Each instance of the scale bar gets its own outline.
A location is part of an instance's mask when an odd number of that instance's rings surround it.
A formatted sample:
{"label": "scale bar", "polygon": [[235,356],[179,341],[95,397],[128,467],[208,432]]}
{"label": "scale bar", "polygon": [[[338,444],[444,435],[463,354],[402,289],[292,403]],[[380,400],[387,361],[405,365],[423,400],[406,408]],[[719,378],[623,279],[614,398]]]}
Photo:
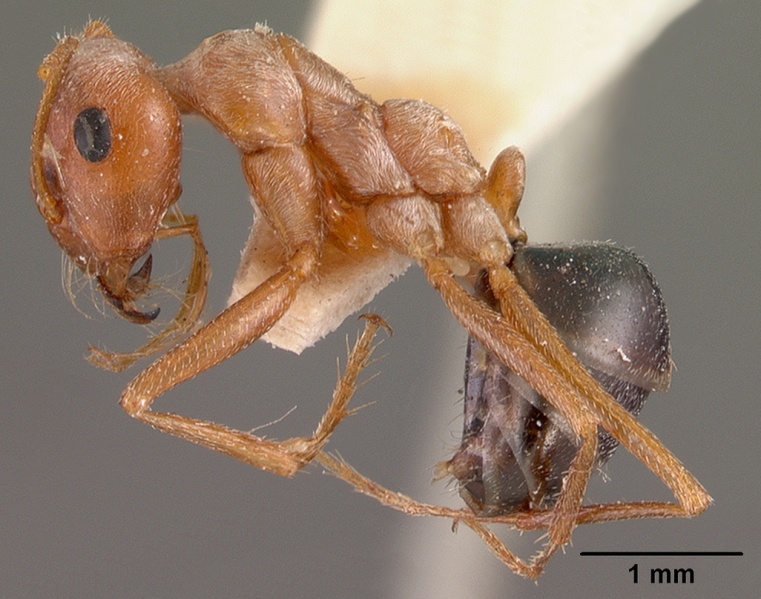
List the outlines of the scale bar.
{"label": "scale bar", "polygon": [[581,551],[580,556],[743,556],[743,552],[739,551],[637,551]]}

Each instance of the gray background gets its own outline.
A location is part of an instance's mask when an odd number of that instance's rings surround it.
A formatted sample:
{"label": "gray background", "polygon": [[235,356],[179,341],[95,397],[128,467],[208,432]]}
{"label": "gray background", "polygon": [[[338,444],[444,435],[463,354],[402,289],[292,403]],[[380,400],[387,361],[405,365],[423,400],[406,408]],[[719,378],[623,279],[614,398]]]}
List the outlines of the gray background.
{"label": "gray background", "polygon": [[[659,280],[670,310],[677,368],[671,393],[650,400],[642,418],[709,489],[717,503],[698,520],[629,522],[578,528],[572,547],[552,561],[538,587],[506,570],[464,530],[453,536],[446,521],[410,519],[358,496],[314,466],[288,482],[131,422],[116,404],[119,392],[135,371],[114,375],[92,367],[82,360],[88,342],[129,349],[143,337],[110,317],[85,320],[60,292],[60,255],[36,210],[28,185],[28,144],[41,86],[34,73],[42,57],[53,48],[52,34],[81,27],[88,16],[107,16],[115,32],[163,63],[177,60],[214,32],[266,20],[275,29],[303,36],[310,7],[301,3],[231,2],[224,5],[178,2],[136,5],[71,1],[37,1],[4,8],[1,65],[4,143],[0,144],[4,193],[2,226],[2,373],[0,430],[0,597],[462,596],[462,588],[484,597],[718,596],[757,597],[759,585],[758,349],[759,327],[759,145],[761,138],[759,3],[705,2],[678,20],[621,78],[529,159],[526,228],[540,230],[540,206],[594,192],[601,197],[584,226],[568,237],[614,239],[644,256]],[[460,426],[458,396],[465,337],[418,271],[412,271],[370,305],[396,328],[393,338],[384,343],[378,378],[360,392],[357,403],[376,402],[342,425],[330,445],[364,473],[415,496],[458,503],[442,485],[429,486],[432,465],[452,452]],[[339,332],[299,358],[259,344],[161,400],[161,408],[209,417],[244,429],[275,420],[295,404],[299,409],[266,432],[275,437],[308,433],[322,411],[335,381],[335,356],[344,356],[344,337],[359,328],[352,318]],[[186,135],[183,207],[200,215],[214,271],[209,315],[222,307],[251,218],[235,152],[204,124],[189,124]],[[579,550],[742,550],[745,558],[639,559],[641,573],[652,565],[693,567],[697,579],[693,587],[663,589],[630,582],[633,558],[580,558]],[[594,499],[669,498],[667,489],[623,451],[607,469],[611,482],[594,484]],[[590,145],[587,124],[603,115],[603,132]],[[570,182],[558,182],[558,172],[573,174]]]}

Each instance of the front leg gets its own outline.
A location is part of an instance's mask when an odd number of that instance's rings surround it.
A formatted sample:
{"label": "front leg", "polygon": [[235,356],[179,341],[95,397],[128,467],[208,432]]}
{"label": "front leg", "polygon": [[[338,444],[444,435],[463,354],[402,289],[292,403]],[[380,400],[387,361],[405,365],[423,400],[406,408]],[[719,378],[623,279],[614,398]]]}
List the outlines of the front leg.
{"label": "front leg", "polygon": [[282,459],[277,444],[212,423],[172,414],[151,412],[151,404],[162,394],[182,382],[212,367],[246,347],[273,325],[289,306],[299,286],[309,274],[297,264],[304,259],[298,252],[290,262],[258,288],[224,311],[182,343],[154,362],[131,382],[122,394],[120,404],[127,413],[161,430],[221,452],[266,470],[285,475],[293,474],[299,467],[295,461]]}
{"label": "front leg", "polygon": [[184,342],[157,360],[133,380],[122,395],[121,406],[132,416],[160,430],[233,457],[258,468],[284,476],[291,476],[312,460],[325,444],[333,430],[348,413],[347,406],[356,388],[357,377],[368,361],[373,349],[372,340],[382,322],[379,318],[368,318],[365,329],[350,353],[345,371],[336,388],[331,403],[313,435],[305,438],[295,438],[279,442],[265,439],[211,422],[169,413],[151,411],[152,402],[165,391],[222,361],[252,342],[272,325],[287,308],[304,275],[290,263],[260,287],[226,310]]}
{"label": "front leg", "polygon": [[[312,438],[273,442],[210,422],[168,413],[152,412],[151,405],[160,395],[182,382],[216,365],[245,348],[272,327],[290,307],[301,285],[314,274],[319,265],[322,243],[318,188],[311,163],[304,149],[296,144],[243,155],[244,173],[263,214],[279,235],[287,252],[287,258],[278,271],[179,345],[157,360],[131,382],[121,397],[121,406],[131,415],[158,429],[228,455],[262,469],[289,477],[310,461],[327,440],[329,434],[346,414],[345,407],[351,394],[344,389],[353,389],[353,380],[343,381],[317,433]],[[350,365],[363,364],[369,354],[366,337],[350,359]],[[347,377],[356,379],[357,368],[347,368]],[[371,338],[374,330],[365,333]]]}
{"label": "front leg", "polygon": [[124,370],[138,360],[166,349],[174,344],[198,324],[206,301],[210,272],[206,250],[203,243],[197,217],[193,215],[186,215],[176,209],[165,215],[156,235],[157,240],[183,235],[189,235],[193,242],[193,258],[187,278],[186,288],[179,310],[170,324],[154,336],[145,344],[132,352],[124,353],[111,352],[91,347],[87,360],[100,367],[117,372]]}

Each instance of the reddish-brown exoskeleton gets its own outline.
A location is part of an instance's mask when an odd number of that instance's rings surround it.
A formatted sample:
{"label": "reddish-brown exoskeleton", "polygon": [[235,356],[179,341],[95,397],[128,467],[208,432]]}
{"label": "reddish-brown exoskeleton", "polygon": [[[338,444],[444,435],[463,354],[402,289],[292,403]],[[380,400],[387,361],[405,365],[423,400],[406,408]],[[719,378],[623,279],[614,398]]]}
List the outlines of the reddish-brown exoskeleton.
{"label": "reddish-brown exoskeleton", "polygon": [[[188,233],[196,247],[182,306],[170,325],[133,354],[92,353],[92,361],[117,370],[144,356],[175,345],[130,382],[120,401],[127,413],[156,428],[229,455],[270,472],[290,477],[313,459],[366,494],[407,513],[448,517],[472,527],[504,562],[521,575],[537,577],[554,552],[568,542],[578,523],[642,517],[692,516],[703,511],[712,501],[701,485],[657,439],[610,396],[581,365],[535,305],[508,266],[526,238],[516,214],[523,190],[524,162],[517,148],[503,150],[487,174],[471,155],[458,126],[442,112],[423,101],[391,100],[380,105],[356,90],[348,79],[289,37],[261,28],[223,32],[210,38],[179,63],[159,68],[135,47],[115,38],[105,23],[90,22],[81,35],[64,37],[38,70],[46,85],[33,133],[32,183],[38,206],[58,244],[82,271],[95,279],[104,296],[120,315],[139,324],[153,320],[157,311],[142,312],[135,303],[150,288],[151,256],[136,268],[155,240]],[[550,507],[528,505],[488,510],[455,510],[423,504],[380,487],[321,449],[345,414],[357,377],[372,351],[372,336],[383,322],[372,317],[355,347],[329,407],[314,436],[275,442],[213,423],[150,409],[155,399],[169,389],[228,358],[260,337],[296,353],[320,339],[362,306],[414,260],[454,315],[490,357],[526,381],[562,418],[575,451],[557,482]],[[228,308],[182,341],[200,318],[207,288],[207,260],[196,219],[178,211],[181,113],[198,113],[207,119],[239,149],[256,216]],[[663,480],[679,501],[582,506],[588,478],[598,455],[598,428],[607,432]],[[548,541],[529,563],[515,557],[485,525],[498,521],[523,529],[548,529]],[[469,293],[454,276],[482,272],[496,307]],[[469,481],[452,459],[439,469]]]}

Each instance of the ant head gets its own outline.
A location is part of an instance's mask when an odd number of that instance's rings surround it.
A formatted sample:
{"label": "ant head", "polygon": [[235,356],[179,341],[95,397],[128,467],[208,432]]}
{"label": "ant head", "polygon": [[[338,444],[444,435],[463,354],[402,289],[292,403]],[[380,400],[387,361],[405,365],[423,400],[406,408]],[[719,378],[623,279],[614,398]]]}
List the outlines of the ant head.
{"label": "ant head", "polygon": [[179,171],[181,140],[180,116],[176,105],[166,90],[152,75],[156,68],[152,61],[131,45],[116,39],[105,24],[93,20],[80,36],[63,38],[37,71],[46,85],[35,123],[32,145],[32,184],[38,207],[57,243],[86,274],[97,278],[104,295],[123,317],[136,322],[149,322],[158,312],[144,313],[134,308],[133,301],[146,290],[150,276],[150,255],[136,273],[131,274],[135,264],[149,249],[166,210],[180,196]]}

